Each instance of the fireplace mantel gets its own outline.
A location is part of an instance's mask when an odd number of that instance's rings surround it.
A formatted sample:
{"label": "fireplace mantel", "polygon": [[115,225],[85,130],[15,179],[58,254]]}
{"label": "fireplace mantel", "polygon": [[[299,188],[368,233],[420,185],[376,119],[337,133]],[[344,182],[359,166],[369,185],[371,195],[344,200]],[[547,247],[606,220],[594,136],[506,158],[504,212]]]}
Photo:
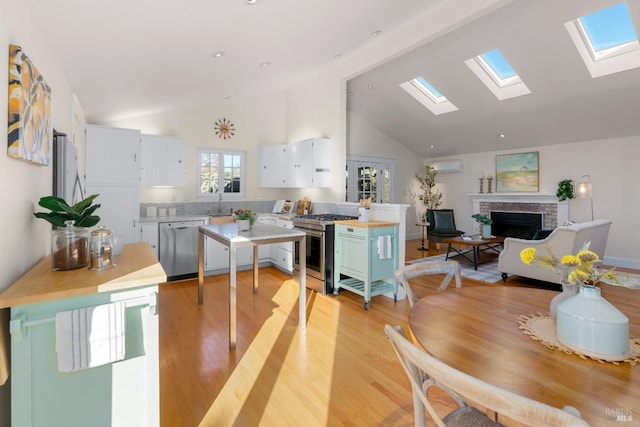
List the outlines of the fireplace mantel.
{"label": "fireplace mantel", "polygon": [[521,204],[551,204],[556,206],[557,212],[557,226],[564,224],[568,219],[568,203],[565,201],[560,202],[555,194],[545,193],[473,193],[467,195],[471,198],[473,206],[473,213],[480,213],[480,203]]}

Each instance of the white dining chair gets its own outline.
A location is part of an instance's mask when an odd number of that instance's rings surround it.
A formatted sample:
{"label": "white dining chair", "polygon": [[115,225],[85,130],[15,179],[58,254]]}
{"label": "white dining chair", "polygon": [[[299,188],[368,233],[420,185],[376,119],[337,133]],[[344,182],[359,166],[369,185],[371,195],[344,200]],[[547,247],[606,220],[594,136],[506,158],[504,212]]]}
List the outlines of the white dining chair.
{"label": "white dining chair", "polygon": [[[561,409],[522,396],[485,382],[460,371],[438,360],[408,340],[402,327],[385,325],[385,332],[402,366],[410,381],[413,395],[415,427],[425,426],[425,409],[438,427],[460,426],[489,427],[503,426],[499,418],[505,418],[525,426],[566,427],[590,426],[587,422],[580,418],[580,414],[577,409],[567,406]],[[458,407],[441,418],[429,398],[429,389],[432,387],[440,388],[449,394]],[[494,415],[493,419],[476,407],[485,408]],[[470,406],[467,402],[472,402],[478,407]]]}

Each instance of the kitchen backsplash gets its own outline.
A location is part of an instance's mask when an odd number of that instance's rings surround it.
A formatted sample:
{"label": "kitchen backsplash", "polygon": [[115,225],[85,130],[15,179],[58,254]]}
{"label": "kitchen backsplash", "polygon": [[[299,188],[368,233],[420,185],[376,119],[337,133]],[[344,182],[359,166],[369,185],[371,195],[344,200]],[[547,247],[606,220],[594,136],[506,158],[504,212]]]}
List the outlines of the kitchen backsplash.
{"label": "kitchen backsplash", "polygon": [[[248,208],[258,213],[271,213],[275,204],[276,200],[266,201],[223,201],[218,204],[218,202],[194,202],[172,203],[140,203],[140,218],[146,218],[150,217],[147,213],[147,207],[156,208],[156,216],[163,216],[159,213],[164,210],[166,216],[173,216],[173,209],[176,216],[201,216],[224,214],[230,213],[234,210],[241,208]],[[319,203],[312,203],[312,213],[336,213],[336,203]],[[357,215],[357,208],[354,214]]]}

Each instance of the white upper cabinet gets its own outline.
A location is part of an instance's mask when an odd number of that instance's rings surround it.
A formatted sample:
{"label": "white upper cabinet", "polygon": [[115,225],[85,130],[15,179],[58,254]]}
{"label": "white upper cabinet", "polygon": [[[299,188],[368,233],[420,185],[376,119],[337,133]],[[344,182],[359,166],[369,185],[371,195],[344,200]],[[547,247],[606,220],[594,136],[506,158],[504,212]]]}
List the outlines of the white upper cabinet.
{"label": "white upper cabinet", "polygon": [[141,135],[141,186],[184,186],[184,142],[182,138],[174,137],[146,135]]}
{"label": "white upper cabinet", "polygon": [[313,186],[313,175],[312,164],[313,148],[311,139],[289,144],[289,149],[287,152],[287,183],[289,187],[304,188]]}
{"label": "white upper cabinet", "polygon": [[280,144],[278,145],[266,145],[258,147],[258,171],[257,176],[258,178],[257,187],[283,187],[287,186],[286,177],[286,155],[288,144]]}
{"label": "white upper cabinet", "polygon": [[315,138],[312,142],[313,147],[312,156],[313,161],[312,166],[313,173],[312,180],[312,187],[331,187],[331,165],[332,161],[331,152],[331,140],[327,138]]}
{"label": "white upper cabinet", "polygon": [[103,184],[140,185],[140,130],[112,128],[91,125],[87,125],[86,129],[85,174],[87,184]]}
{"label": "white upper cabinet", "polygon": [[331,140],[324,138],[313,138],[290,144],[270,145],[258,147],[259,158],[257,187],[282,187],[295,188],[330,187],[331,145]]}

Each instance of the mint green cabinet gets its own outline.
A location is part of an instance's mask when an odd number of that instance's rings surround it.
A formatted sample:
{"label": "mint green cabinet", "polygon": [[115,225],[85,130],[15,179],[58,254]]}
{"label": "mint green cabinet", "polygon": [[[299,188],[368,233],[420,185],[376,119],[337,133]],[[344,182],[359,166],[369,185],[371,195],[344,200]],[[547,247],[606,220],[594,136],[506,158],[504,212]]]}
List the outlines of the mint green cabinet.
{"label": "mint green cabinet", "polygon": [[[393,223],[359,223],[355,221],[344,221],[351,224],[336,223],[335,228],[334,273],[334,295],[341,289],[348,290],[364,297],[364,308],[368,310],[371,297],[391,291],[396,297],[397,291],[397,285],[392,276],[398,267],[398,225]],[[378,252],[381,245],[384,253]]]}
{"label": "mint green cabinet", "polygon": [[[38,426],[106,426],[159,426],[159,414],[158,318],[156,308],[157,284],[120,291],[93,294],[11,307],[11,329],[12,425],[21,427]],[[125,300],[126,308],[126,320],[125,359],[114,363],[69,373],[58,373],[56,349],[55,316],[58,312],[110,303]]]}

